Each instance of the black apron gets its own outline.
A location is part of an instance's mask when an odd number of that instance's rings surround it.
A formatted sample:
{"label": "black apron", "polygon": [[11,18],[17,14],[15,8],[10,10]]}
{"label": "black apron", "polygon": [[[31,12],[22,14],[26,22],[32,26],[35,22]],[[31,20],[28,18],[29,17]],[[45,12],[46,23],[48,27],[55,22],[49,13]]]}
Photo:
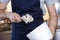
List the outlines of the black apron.
{"label": "black apron", "polygon": [[33,22],[26,24],[25,22],[15,23],[12,24],[13,28],[12,26],[12,40],[29,40],[26,36],[26,35],[38,26],[43,23],[43,13],[40,7],[40,0],[12,0],[12,11],[17,13],[21,16],[22,16],[28,13],[29,14],[33,16],[34,20]]}

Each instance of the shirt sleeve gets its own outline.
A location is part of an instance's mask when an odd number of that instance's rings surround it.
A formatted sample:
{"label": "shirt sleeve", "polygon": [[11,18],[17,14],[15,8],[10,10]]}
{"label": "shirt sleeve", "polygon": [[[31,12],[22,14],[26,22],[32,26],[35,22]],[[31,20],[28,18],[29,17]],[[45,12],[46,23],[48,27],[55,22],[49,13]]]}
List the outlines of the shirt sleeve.
{"label": "shirt sleeve", "polygon": [[46,0],[44,1],[47,6],[54,4],[58,2],[58,0]]}
{"label": "shirt sleeve", "polygon": [[1,3],[7,4],[10,0],[0,0]]}

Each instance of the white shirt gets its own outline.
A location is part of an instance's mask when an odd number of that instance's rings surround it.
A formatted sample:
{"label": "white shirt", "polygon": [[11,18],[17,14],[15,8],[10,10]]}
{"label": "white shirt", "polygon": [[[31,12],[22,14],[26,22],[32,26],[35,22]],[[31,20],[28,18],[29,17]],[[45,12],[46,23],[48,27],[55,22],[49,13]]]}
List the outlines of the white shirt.
{"label": "white shirt", "polygon": [[[46,11],[44,7],[44,3],[45,4],[48,6],[49,6],[56,3],[58,1],[56,0],[40,0],[40,8],[42,9],[44,14],[46,13]],[[10,1],[8,0],[0,0],[0,2],[4,2],[2,3],[6,4]]]}
{"label": "white shirt", "polygon": [[58,0],[40,0],[40,6],[43,11],[44,15],[46,12],[44,5],[46,4],[48,6],[52,5],[58,2]]}

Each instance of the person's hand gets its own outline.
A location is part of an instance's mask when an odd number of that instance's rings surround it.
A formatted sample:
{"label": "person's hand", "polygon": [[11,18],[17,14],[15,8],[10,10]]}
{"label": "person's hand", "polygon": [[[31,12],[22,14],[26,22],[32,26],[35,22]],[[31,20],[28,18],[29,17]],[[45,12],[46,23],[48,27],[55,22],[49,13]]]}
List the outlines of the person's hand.
{"label": "person's hand", "polygon": [[18,23],[22,21],[20,15],[16,13],[8,13],[7,16],[11,21],[11,22],[15,22]]}

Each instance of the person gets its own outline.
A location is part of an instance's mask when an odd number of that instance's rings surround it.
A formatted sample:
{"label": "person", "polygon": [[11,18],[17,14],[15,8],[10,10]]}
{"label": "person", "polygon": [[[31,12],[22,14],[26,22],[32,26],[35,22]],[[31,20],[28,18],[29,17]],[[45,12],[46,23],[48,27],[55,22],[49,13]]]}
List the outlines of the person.
{"label": "person", "polygon": [[[43,17],[43,12],[41,6],[41,2],[44,2],[47,6],[49,12],[49,16],[50,16],[48,25],[53,35],[55,35],[55,32],[57,24],[57,17],[54,4],[56,1],[54,0],[49,0],[51,1],[47,0],[11,0],[12,2],[12,12],[5,12],[1,13],[0,18],[9,18],[13,24],[11,25],[13,26],[12,29],[12,40],[29,40],[26,36],[26,35],[38,26],[44,22]],[[27,14],[27,13],[31,15],[34,19],[31,23],[26,24],[21,18],[23,15]],[[4,10],[6,6],[6,4],[10,1],[8,0],[0,0],[1,1],[0,4],[0,10]]]}

